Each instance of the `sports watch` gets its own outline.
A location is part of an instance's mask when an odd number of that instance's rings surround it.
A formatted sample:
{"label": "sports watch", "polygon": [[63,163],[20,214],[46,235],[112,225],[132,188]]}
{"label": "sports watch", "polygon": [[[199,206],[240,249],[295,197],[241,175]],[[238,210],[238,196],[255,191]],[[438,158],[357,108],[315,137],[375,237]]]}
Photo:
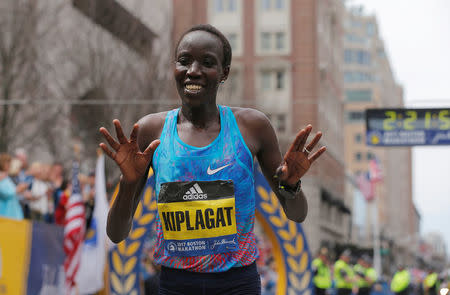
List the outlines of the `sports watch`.
{"label": "sports watch", "polygon": [[294,188],[288,185],[282,184],[280,181],[278,189],[280,194],[286,199],[295,199],[298,192],[301,191],[301,180],[299,179]]}

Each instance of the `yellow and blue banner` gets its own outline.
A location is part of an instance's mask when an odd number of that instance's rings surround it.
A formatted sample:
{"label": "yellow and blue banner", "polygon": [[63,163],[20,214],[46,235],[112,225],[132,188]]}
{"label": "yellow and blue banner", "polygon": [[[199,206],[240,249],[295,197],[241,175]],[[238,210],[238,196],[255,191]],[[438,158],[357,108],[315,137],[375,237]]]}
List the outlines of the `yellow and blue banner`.
{"label": "yellow and blue banner", "polygon": [[55,225],[52,225],[41,222],[33,222],[26,220],[21,221],[0,217],[0,294],[28,295],[41,294],[64,294],[64,271],[63,266],[65,255],[63,249],[63,228]]}

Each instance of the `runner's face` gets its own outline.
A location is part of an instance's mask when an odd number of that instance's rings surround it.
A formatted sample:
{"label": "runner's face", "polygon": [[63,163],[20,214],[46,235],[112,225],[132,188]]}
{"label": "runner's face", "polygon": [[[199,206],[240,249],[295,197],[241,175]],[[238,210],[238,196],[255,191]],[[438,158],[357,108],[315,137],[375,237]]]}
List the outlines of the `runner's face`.
{"label": "runner's face", "polygon": [[174,72],[178,92],[183,102],[193,105],[197,105],[211,100],[215,100],[219,83],[224,78],[224,71],[222,66],[223,56],[223,52],[221,40],[213,34],[203,31],[194,31],[185,35],[179,44],[177,50],[175,67]]}

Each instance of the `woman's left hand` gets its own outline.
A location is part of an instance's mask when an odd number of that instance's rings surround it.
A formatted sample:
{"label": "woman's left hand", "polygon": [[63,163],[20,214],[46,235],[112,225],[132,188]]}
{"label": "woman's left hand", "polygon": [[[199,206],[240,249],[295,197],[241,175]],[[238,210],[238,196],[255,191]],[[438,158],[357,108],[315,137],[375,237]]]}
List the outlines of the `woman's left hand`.
{"label": "woman's left hand", "polygon": [[304,129],[300,130],[285,156],[284,157],[284,161],[277,170],[276,175],[280,181],[290,186],[295,186],[298,181],[309,169],[312,163],[323,154],[326,150],[325,146],[320,147],[316,152],[312,153],[312,151],[321,138],[322,134],[321,132],[317,132],[311,142],[305,147],[305,145],[312,129],[312,125],[307,125]]}

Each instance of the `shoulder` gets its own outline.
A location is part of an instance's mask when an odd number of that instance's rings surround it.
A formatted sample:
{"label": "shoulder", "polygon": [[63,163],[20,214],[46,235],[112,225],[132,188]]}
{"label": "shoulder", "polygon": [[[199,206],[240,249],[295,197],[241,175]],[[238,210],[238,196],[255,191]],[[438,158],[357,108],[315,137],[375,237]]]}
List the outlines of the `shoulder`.
{"label": "shoulder", "polygon": [[168,112],[166,110],[165,112],[153,113],[145,116],[138,120],[137,124],[139,125],[138,140],[139,145],[141,149],[146,147],[154,140],[160,138],[163,128],[166,116]]}
{"label": "shoulder", "polygon": [[162,112],[149,114],[145,116],[138,120],[137,124],[139,125],[140,129],[141,130],[150,129],[154,130],[154,128],[159,128],[162,130],[168,110],[164,112]]}
{"label": "shoulder", "polygon": [[266,128],[271,126],[270,122],[267,116],[262,112],[258,110],[250,108],[230,107],[235,117],[239,127],[243,127],[247,128],[254,129]]}

